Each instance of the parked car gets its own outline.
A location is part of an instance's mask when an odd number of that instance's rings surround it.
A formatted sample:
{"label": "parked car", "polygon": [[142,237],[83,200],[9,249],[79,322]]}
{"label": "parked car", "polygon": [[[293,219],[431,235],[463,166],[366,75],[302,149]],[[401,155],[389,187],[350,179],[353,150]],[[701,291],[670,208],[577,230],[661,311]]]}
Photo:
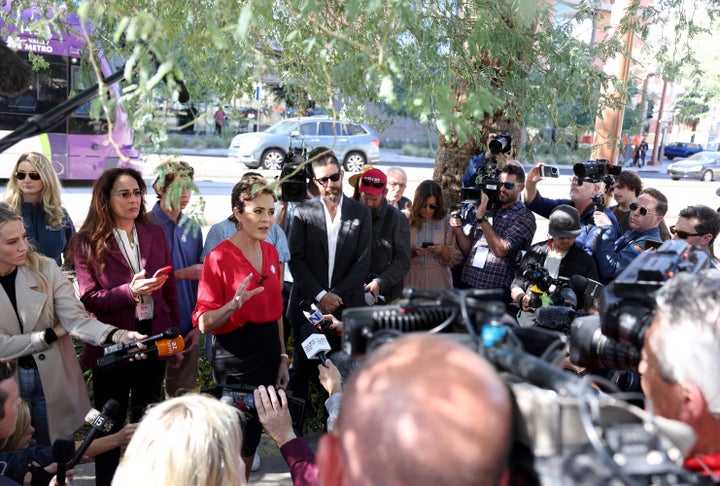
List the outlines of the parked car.
{"label": "parked car", "polygon": [[697,179],[704,181],[713,181],[720,176],[720,152],[710,152],[704,151],[693,155],[684,160],[678,161],[669,165],[667,171],[668,176],[675,181],[685,177]]}
{"label": "parked car", "polygon": [[228,153],[228,157],[244,164],[249,168],[280,169],[282,162],[289,147],[291,132],[298,132],[308,150],[318,146],[325,146],[331,148],[347,172],[357,172],[366,164],[379,162],[379,138],[375,131],[365,124],[336,120],[326,117],[302,117],[304,118],[286,119],[262,132],[244,133],[233,137]]}
{"label": "parked car", "polygon": [[668,160],[673,160],[673,158],[680,157],[685,158],[697,153],[703,151],[703,147],[699,143],[681,142],[675,142],[665,146],[663,154]]}

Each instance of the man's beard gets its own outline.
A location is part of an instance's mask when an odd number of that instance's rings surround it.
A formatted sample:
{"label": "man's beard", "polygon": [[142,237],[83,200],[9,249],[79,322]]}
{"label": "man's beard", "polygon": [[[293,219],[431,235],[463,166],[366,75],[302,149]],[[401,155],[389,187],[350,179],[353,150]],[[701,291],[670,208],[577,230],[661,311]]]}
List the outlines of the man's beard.
{"label": "man's beard", "polygon": [[323,198],[326,202],[335,203],[339,202],[340,198],[340,194],[334,193],[329,193],[324,195],[323,194]]}

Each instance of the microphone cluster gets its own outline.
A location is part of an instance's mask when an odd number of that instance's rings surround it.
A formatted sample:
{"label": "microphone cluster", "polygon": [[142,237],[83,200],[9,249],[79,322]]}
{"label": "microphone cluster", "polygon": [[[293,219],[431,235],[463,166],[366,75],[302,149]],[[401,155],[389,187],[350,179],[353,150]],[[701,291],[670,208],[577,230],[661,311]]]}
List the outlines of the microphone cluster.
{"label": "microphone cluster", "polygon": [[[97,366],[102,367],[108,367],[127,359],[130,359],[141,354],[147,354],[157,352],[159,357],[167,357],[183,352],[185,343],[177,328],[172,327],[159,334],[128,344],[121,343],[105,348],[104,356],[97,359]],[[147,346],[145,349],[139,349],[139,344]]]}

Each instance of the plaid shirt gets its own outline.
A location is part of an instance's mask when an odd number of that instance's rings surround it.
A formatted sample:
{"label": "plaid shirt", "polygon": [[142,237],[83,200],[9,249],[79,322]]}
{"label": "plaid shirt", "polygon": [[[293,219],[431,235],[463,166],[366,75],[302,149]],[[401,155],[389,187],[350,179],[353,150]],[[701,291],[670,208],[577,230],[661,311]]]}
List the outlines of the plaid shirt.
{"label": "plaid shirt", "polygon": [[[473,221],[469,236],[473,244],[471,251],[465,263],[462,275],[462,281],[475,288],[509,288],[514,278],[522,256],[521,250],[529,250],[536,228],[535,216],[522,202],[518,201],[513,205],[507,208],[499,208],[495,213],[492,223],[493,229],[506,241],[508,248],[508,254],[504,257],[496,257],[490,249],[479,224]],[[479,268],[473,265],[476,253],[482,246],[487,252],[484,268]],[[475,216],[474,210],[471,214]]]}

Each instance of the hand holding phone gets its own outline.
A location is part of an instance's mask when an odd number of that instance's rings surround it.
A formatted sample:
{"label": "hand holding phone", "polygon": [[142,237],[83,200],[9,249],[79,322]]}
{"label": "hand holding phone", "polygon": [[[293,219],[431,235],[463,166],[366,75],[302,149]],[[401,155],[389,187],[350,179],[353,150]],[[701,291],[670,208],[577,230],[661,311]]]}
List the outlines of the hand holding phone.
{"label": "hand holding phone", "polygon": [[540,174],[543,178],[544,177],[558,178],[560,174],[559,171],[559,167],[550,165],[544,165],[541,167]]}
{"label": "hand holding phone", "polygon": [[171,266],[167,266],[159,269],[154,273],[153,278],[157,278],[163,276],[167,276],[172,271],[173,267]]}

